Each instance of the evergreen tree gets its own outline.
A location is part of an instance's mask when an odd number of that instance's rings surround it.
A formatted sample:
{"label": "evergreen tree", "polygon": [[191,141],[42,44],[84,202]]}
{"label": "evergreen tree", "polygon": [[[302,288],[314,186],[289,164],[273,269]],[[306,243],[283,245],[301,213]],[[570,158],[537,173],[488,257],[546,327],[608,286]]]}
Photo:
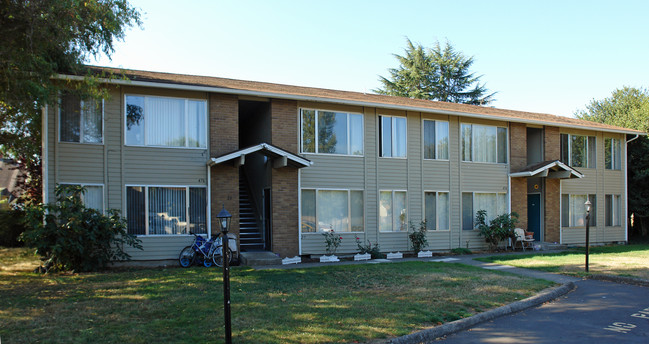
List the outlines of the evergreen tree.
{"label": "evergreen tree", "polygon": [[456,51],[448,41],[443,48],[438,41],[433,48],[426,49],[419,44],[413,44],[408,38],[404,56],[394,54],[401,66],[389,69],[390,78],[380,77],[383,87],[373,91],[380,94],[441,101],[477,105],[486,105],[493,101],[495,93],[489,93],[485,85],[479,83],[480,77],[469,71],[474,61],[473,57],[466,58],[461,52]]}

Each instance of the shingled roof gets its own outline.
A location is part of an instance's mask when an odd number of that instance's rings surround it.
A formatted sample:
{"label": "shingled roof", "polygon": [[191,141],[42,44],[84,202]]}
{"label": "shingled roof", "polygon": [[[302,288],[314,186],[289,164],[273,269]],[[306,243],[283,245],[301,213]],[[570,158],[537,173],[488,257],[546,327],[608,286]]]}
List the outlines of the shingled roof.
{"label": "shingled roof", "polygon": [[118,84],[129,84],[156,87],[190,89],[206,91],[257,96],[261,97],[316,101],[334,103],[436,113],[469,117],[487,118],[497,120],[564,127],[573,127],[629,134],[646,134],[641,131],[567,117],[545,114],[470,105],[408,98],[356,92],[307,87],[214,77],[178,74],[102,67],[90,67],[95,73],[123,74],[128,80],[111,80],[107,82]]}

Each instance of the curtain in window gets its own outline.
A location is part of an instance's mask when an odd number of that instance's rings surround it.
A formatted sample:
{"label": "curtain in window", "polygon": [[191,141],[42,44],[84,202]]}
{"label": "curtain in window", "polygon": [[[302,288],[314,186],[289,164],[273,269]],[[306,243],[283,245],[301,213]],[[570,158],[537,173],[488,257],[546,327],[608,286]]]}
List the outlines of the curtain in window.
{"label": "curtain in window", "polygon": [[351,147],[350,155],[363,155],[364,150],[363,137],[364,139],[363,126],[363,116],[356,114],[349,114],[350,122],[350,135]]}
{"label": "curtain in window", "polygon": [[488,223],[494,218],[498,215],[498,207],[496,194],[486,193],[475,193],[474,198],[474,205],[475,213],[481,210],[486,210],[486,222]]}
{"label": "curtain in window", "polygon": [[81,125],[83,128],[83,133],[82,142],[89,143],[102,143],[102,104],[93,99],[85,100],[81,103]]}
{"label": "curtain in window", "polygon": [[207,147],[206,140],[206,109],[204,101],[196,101],[190,100],[188,103],[188,147]]}
{"label": "curtain in window", "polygon": [[613,169],[618,170],[622,169],[621,168],[621,141],[618,139],[614,139],[613,142],[613,148],[612,146],[613,152]]}
{"label": "curtain in window", "polygon": [[59,110],[60,112],[60,141],[65,142],[80,142],[80,130],[81,132],[80,124],[81,120],[80,109],[80,98],[69,94],[64,94],[61,98]]}
{"label": "curtain in window", "polygon": [[449,127],[449,122],[436,122],[436,145],[437,159],[448,159],[449,137],[448,139]]}
{"label": "curtain in window", "polygon": [[390,117],[381,116],[380,128],[381,132],[381,157],[392,157],[392,118]]}
{"label": "curtain in window", "polygon": [[145,143],[144,135],[145,121],[145,98],[141,96],[126,96],[126,143],[130,145],[144,145]]}
{"label": "curtain in window", "polygon": [[379,227],[380,231],[392,231],[392,227],[393,223],[392,218],[393,218],[392,203],[392,192],[388,191],[381,191],[380,194],[379,217]]}
{"label": "curtain in window", "polygon": [[394,208],[393,206],[394,213],[393,217],[394,221],[393,227],[393,231],[407,231],[407,219],[408,221],[407,212],[407,197],[406,192],[400,191],[395,191],[394,194]]}
{"label": "curtain in window", "polygon": [[462,193],[462,230],[470,230],[474,229],[473,222],[474,215],[473,208],[473,193]]}
{"label": "curtain in window", "polygon": [[103,186],[85,186],[86,191],[82,196],[83,204],[88,208],[95,209],[103,213],[104,209],[103,202]]}
{"label": "curtain in window", "polygon": [[497,127],[477,125],[473,125],[473,152],[474,154],[473,161],[478,162],[497,162]]}
{"label": "curtain in window", "polygon": [[587,137],[588,146],[587,150],[588,154],[587,162],[588,164],[588,168],[596,168],[596,138],[592,136]]}
{"label": "curtain in window", "polygon": [[146,234],[145,215],[145,194],[144,192],[145,188],[140,186],[127,187],[126,213],[128,233],[136,235],[142,235]]}
{"label": "curtain in window", "polygon": [[407,153],[406,152],[407,149],[406,144],[406,118],[394,117],[394,133],[395,137],[393,138],[394,142],[394,157],[406,157]]}
{"label": "curtain in window", "polygon": [[364,208],[363,191],[355,191],[350,191],[351,207],[351,231],[356,232],[360,232],[364,231]]}
{"label": "curtain in window", "polygon": [[337,232],[346,232],[350,231],[349,227],[348,204],[348,191],[339,191],[319,190],[317,194],[316,210],[319,229],[321,231],[328,231],[333,230]]}
{"label": "curtain in window", "polygon": [[302,232],[316,232],[316,194],[315,190],[302,190],[301,199],[301,228]]}
{"label": "curtain in window", "polygon": [[189,187],[189,228],[193,233],[200,234],[207,234],[207,205],[206,188],[195,188]]}
{"label": "curtain in window", "polygon": [[149,187],[149,234],[188,234],[186,218],[186,188],[180,188]]}
{"label": "curtain in window", "polygon": [[469,124],[461,124],[461,134],[462,138],[461,145],[461,149],[462,161],[472,161],[472,156],[473,158],[472,151],[472,126]]}
{"label": "curtain in window", "polygon": [[570,226],[580,227],[585,225],[585,203],[588,198],[587,195],[570,195]]}
{"label": "curtain in window", "polygon": [[437,199],[437,204],[438,230],[449,230],[449,194],[445,192],[439,192]]}
{"label": "curtain in window", "polygon": [[185,121],[184,117],[185,109],[185,103],[183,99],[161,98],[151,97],[147,99],[146,114],[147,122],[147,145],[160,146],[181,147],[185,146]]}
{"label": "curtain in window", "polygon": [[506,128],[498,127],[497,130],[497,141],[498,159],[497,163],[506,163],[507,161],[507,130]]}

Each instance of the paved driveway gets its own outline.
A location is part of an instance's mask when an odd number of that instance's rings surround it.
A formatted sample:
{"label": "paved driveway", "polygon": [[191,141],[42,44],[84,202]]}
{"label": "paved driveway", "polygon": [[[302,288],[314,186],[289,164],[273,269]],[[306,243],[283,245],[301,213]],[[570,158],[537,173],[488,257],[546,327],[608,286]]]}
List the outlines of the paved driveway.
{"label": "paved driveway", "polygon": [[594,280],[582,280],[576,282],[577,288],[573,291],[552,302],[517,313],[502,317],[475,327],[469,330],[447,336],[442,342],[446,343],[550,343],[554,344],[565,343],[640,343],[649,344],[649,288]]}

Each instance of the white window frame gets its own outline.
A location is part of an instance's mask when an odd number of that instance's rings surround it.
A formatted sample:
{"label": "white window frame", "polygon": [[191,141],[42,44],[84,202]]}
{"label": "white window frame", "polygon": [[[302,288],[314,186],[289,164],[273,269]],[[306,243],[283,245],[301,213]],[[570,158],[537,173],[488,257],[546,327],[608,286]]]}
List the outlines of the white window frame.
{"label": "white window frame", "polygon": [[[348,227],[349,231],[339,231],[335,233],[356,233],[358,234],[366,232],[365,205],[366,205],[365,190],[356,188],[343,189],[339,188],[316,188],[304,187],[300,188],[299,197],[299,212],[300,234],[305,234],[309,235],[314,234],[321,234],[325,232],[319,230],[319,225],[317,209],[318,207],[318,195],[319,191],[347,191],[347,201]],[[316,231],[312,232],[302,232],[302,190],[311,190],[315,191],[315,221]],[[352,191],[361,192],[363,196],[363,231],[352,231],[352,210],[351,193]]]}
{"label": "white window frame", "polygon": [[[424,160],[438,161],[450,161],[450,124],[448,121],[444,121],[431,119],[422,119],[422,125],[421,123],[422,133],[422,146],[421,148],[422,152],[422,156]],[[435,158],[433,159],[425,157],[425,122],[435,122],[435,131],[436,139],[434,143],[435,147]],[[446,154],[449,158],[443,159],[439,158],[440,154],[439,151],[439,147],[437,143],[437,133],[438,128],[437,123],[446,123],[447,125],[448,131],[446,132],[446,136],[448,140],[448,145]]]}
{"label": "white window frame", "polygon": [[[509,128],[501,126],[493,125],[488,125],[473,123],[460,123],[460,142],[459,146],[460,154],[460,158],[461,162],[465,163],[488,164],[494,164],[505,165],[509,164],[510,158],[509,153],[510,149]],[[474,126],[492,127],[496,129],[496,143],[495,150],[496,162],[480,161],[474,161],[475,157],[474,130]],[[470,149],[471,153],[471,160],[466,160],[462,159],[462,147],[464,140],[462,126],[467,125],[471,127],[471,145]],[[498,138],[498,129],[505,129],[505,162],[498,162],[499,155]]]}
{"label": "white window frame", "polygon": [[[476,215],[478,211],[484,209],[476,209],[475,202],[475,194],[485,194],[504,195],[505,199],[504,209],[505,213],[511,213],[511,210],[509,208],[508,196],[508,192],[479,191],[462,191],[460,194],[461,200],[463,200],[462,194],[469,193],[471,194],[472,210],[472,215],[473,227],[471,230],[477,231],[478,229],[476,225]],[[464,205],[461,203],[460,210],[461,214],[460,218],[463,223],[464,218],[463,209]],[[464,231],[471,231],[468,229],[464,229],[464,225],[465,224],[461,223],[461,229]],[[494,214],[496,217],[503,214]],[[488,218],[486,222],[489,222]]]}
{"label": "white window frame", "polygon": [[[604,159],[605,169],[610,170],[615,170],[617,171],[622,170],[622,161],[621,157],[622,153],[621,140],[616,138],[604,137]],[[606,163],[606,140],[610,140],[611,165],[609,167]],[[619,154],[616,154],[615,146],[616,142],[619,148]],[[614,168],[619,162],[620,168]]]}
{"label": "white window frame", "polygon": [[[434,231],[437,232],[450,231],[450,216],[451,208],[450,210],[451,200],[451,195],[450,191],[428,190],[423,191],[423,198],[422,202],[423,206],[423,210],[422,212],[424,220],[429,221],[426,217],[426,193],[434,193],[436,202],[436,210],[435,227]],[[440,229],[439,226],[440,221],[439,210],[439,193],[444,193],[448,195],[448,211],[446,215],[449,229]]]}
{"label": "white window frame", "polygon": [[[101,213],[104,214],[106,213],[106,201],[105,188],[103,183],[88,183],[68,182],[59,182],[58,185],[70,185],[86,187],[90,186],[95,187],[101,187],[102,195],[102,206]],[[85,207],[85,202],[82,194],[82,201]]]}
{"label": "white window frame", "polygon": [[[300,150],[301,154],[312,154],[336,156],[364,157],[365,153],[365,143],[364,139],[365,135],[365,119],[363,113],[330,110],[310,108],[299,108],[299,128]],[[319,136],[318,129],[318,115],[320,111],[324,112],[343,113],[347,115],[347,148],[348,154],[330,153],[320,153],[318,147]],[[315,111],[314,126],[314,152],[308,152],[304,151],[303,138],[304,131],[303,130],[303,111]],[[362,154],[352,154],[352,146],[351,115],[361,116],[361,130]]]}
{"label": "white window frame", "polygon": [[189,188],[202,188],[206,189],[206,233],[196,234],[203,236],[208,236],[211,232],[211,220],[209,216],[209,210],[210,206],[209,201],[209,191],[206,185],[169,185],[147,184],[125,184],[124,189],[124,209],[123,213],[125,218],[128,219],[128,215],[127,211],[128,207],[127,191],[128,187],[141,187],[145,188],[144,192],[145,212],[145,234],[138,234],[138,236],[157,237],[184,237],[193,236],[189,232],[189,228],[187,228],[187,234],[149,234],[150,230],[149,225],[149,188],[185,188],[185,199],[186,201],[185,212],[187,227],[190,225],[189,215],[190,211],[190,197]]}
{"label": "white window frame", "polygon": [[[210,139],[209,134],[209,117],[208,100],[200,98],[178,97],[160,96],[147,94],[125,93],[123,97],[124,102],[123,113],[123,119],[124,145],[134,147],[150,147],[172,149],[187,149],[204,150],[208,148]],[[184,110],[183,114],[185,125],[185,131],[184,135],[185,139],[185,146],[168,146],[152,145],[148,144],[147,128],[146,127],[149,123],[147,119],[147,109],[148,98],[159,98],[183,100],[184,102]],[[128,132],[127,119],[127,110],[128,108],[127,97],[144,97],[144,113],[143,144],[128,144],[127,141]],[[189,101],[200,101],[204,103],[205,117],[205,121],[203,130],[205,137],[205,147],[189,147],[189,131],[190,129],[188,124],[189,120],[188,114],[189,110]]]}
{"label": "white window frame", "polygon": [[[407,159],[408,155],[408,124],[407,117],[402,116],[380,115],[379,114],[378,129],[379,127],[378,134],[381,155],[380,153],[379,158],[402,159]],[[406,133],[404,139],[405,155],[401,156],[395,156],[394,154],[397,140],[396,139],[397,135],[396,128],[396,118],[401,118],[405,120],[405,131]],[[381,122],[383,117],[390,118],[391,120],[391,156],[384,156],[383,141],[383,133],[382,126]]]}
{"label": "white window frame", "polygon": [[[377,213],[379,218],[378,223],[379,233],[407,233],[410,213],[408,210],[409,206],[409,201],[408,194],[407,190],[403,189],[380,189],[378,195],[378,201],[377,203],[378,209]],[[392,230],[388,231],[384,230],[381,230],[380,221],[381,216],[380,213],[380,196],[382,192],[391,192],[391,199],[392,221]],[[406,218],[404,223],[405,229],[403,230],[395,230],[395,206],[394,208],[395,200],[395,192],[401,192],[405,193]]]}
{"label": "white window frame", "polygon": [[[80,123],[79,136],[79,142],[69,141],[61,141],[61,122],[62,124],[61,115],[61,98],[64,96],[60,93],[59,98],[57,128],[58,143],[71,144],[98,145],[104,145],[105,133],[105,101],[103,98],[101,101],[101,121],[102,129],[101,142],[83,142],[84,132],[82,123]],[[80,110],[81,112],[84,106],[84,100],[80,100]],[[82,121],[82,117],[80,113],[80,121]]]}
{"label": "white window frame", "polygon": [[[560,133],[560,155],[563,150],[562,144],[561,135],[567,135],[568,139],[568,143],[567,146],[568,150],[567,154],[568,154],[567,160],[565,163],[569,166],[577,168],[597,168],[597,152],[594,153],[595,161],[591,164],[590,154],[591,156],[589,139],[593,138],[595,143],[594,146],[597,147],[597,136],[586,135],[572,134],[564,133]],[[585,151],[585,166],[573,166],[572,155],[572,137],[576,136],[581,136],[586,138]],[[592,165],[593,167],[589,167]]]}

